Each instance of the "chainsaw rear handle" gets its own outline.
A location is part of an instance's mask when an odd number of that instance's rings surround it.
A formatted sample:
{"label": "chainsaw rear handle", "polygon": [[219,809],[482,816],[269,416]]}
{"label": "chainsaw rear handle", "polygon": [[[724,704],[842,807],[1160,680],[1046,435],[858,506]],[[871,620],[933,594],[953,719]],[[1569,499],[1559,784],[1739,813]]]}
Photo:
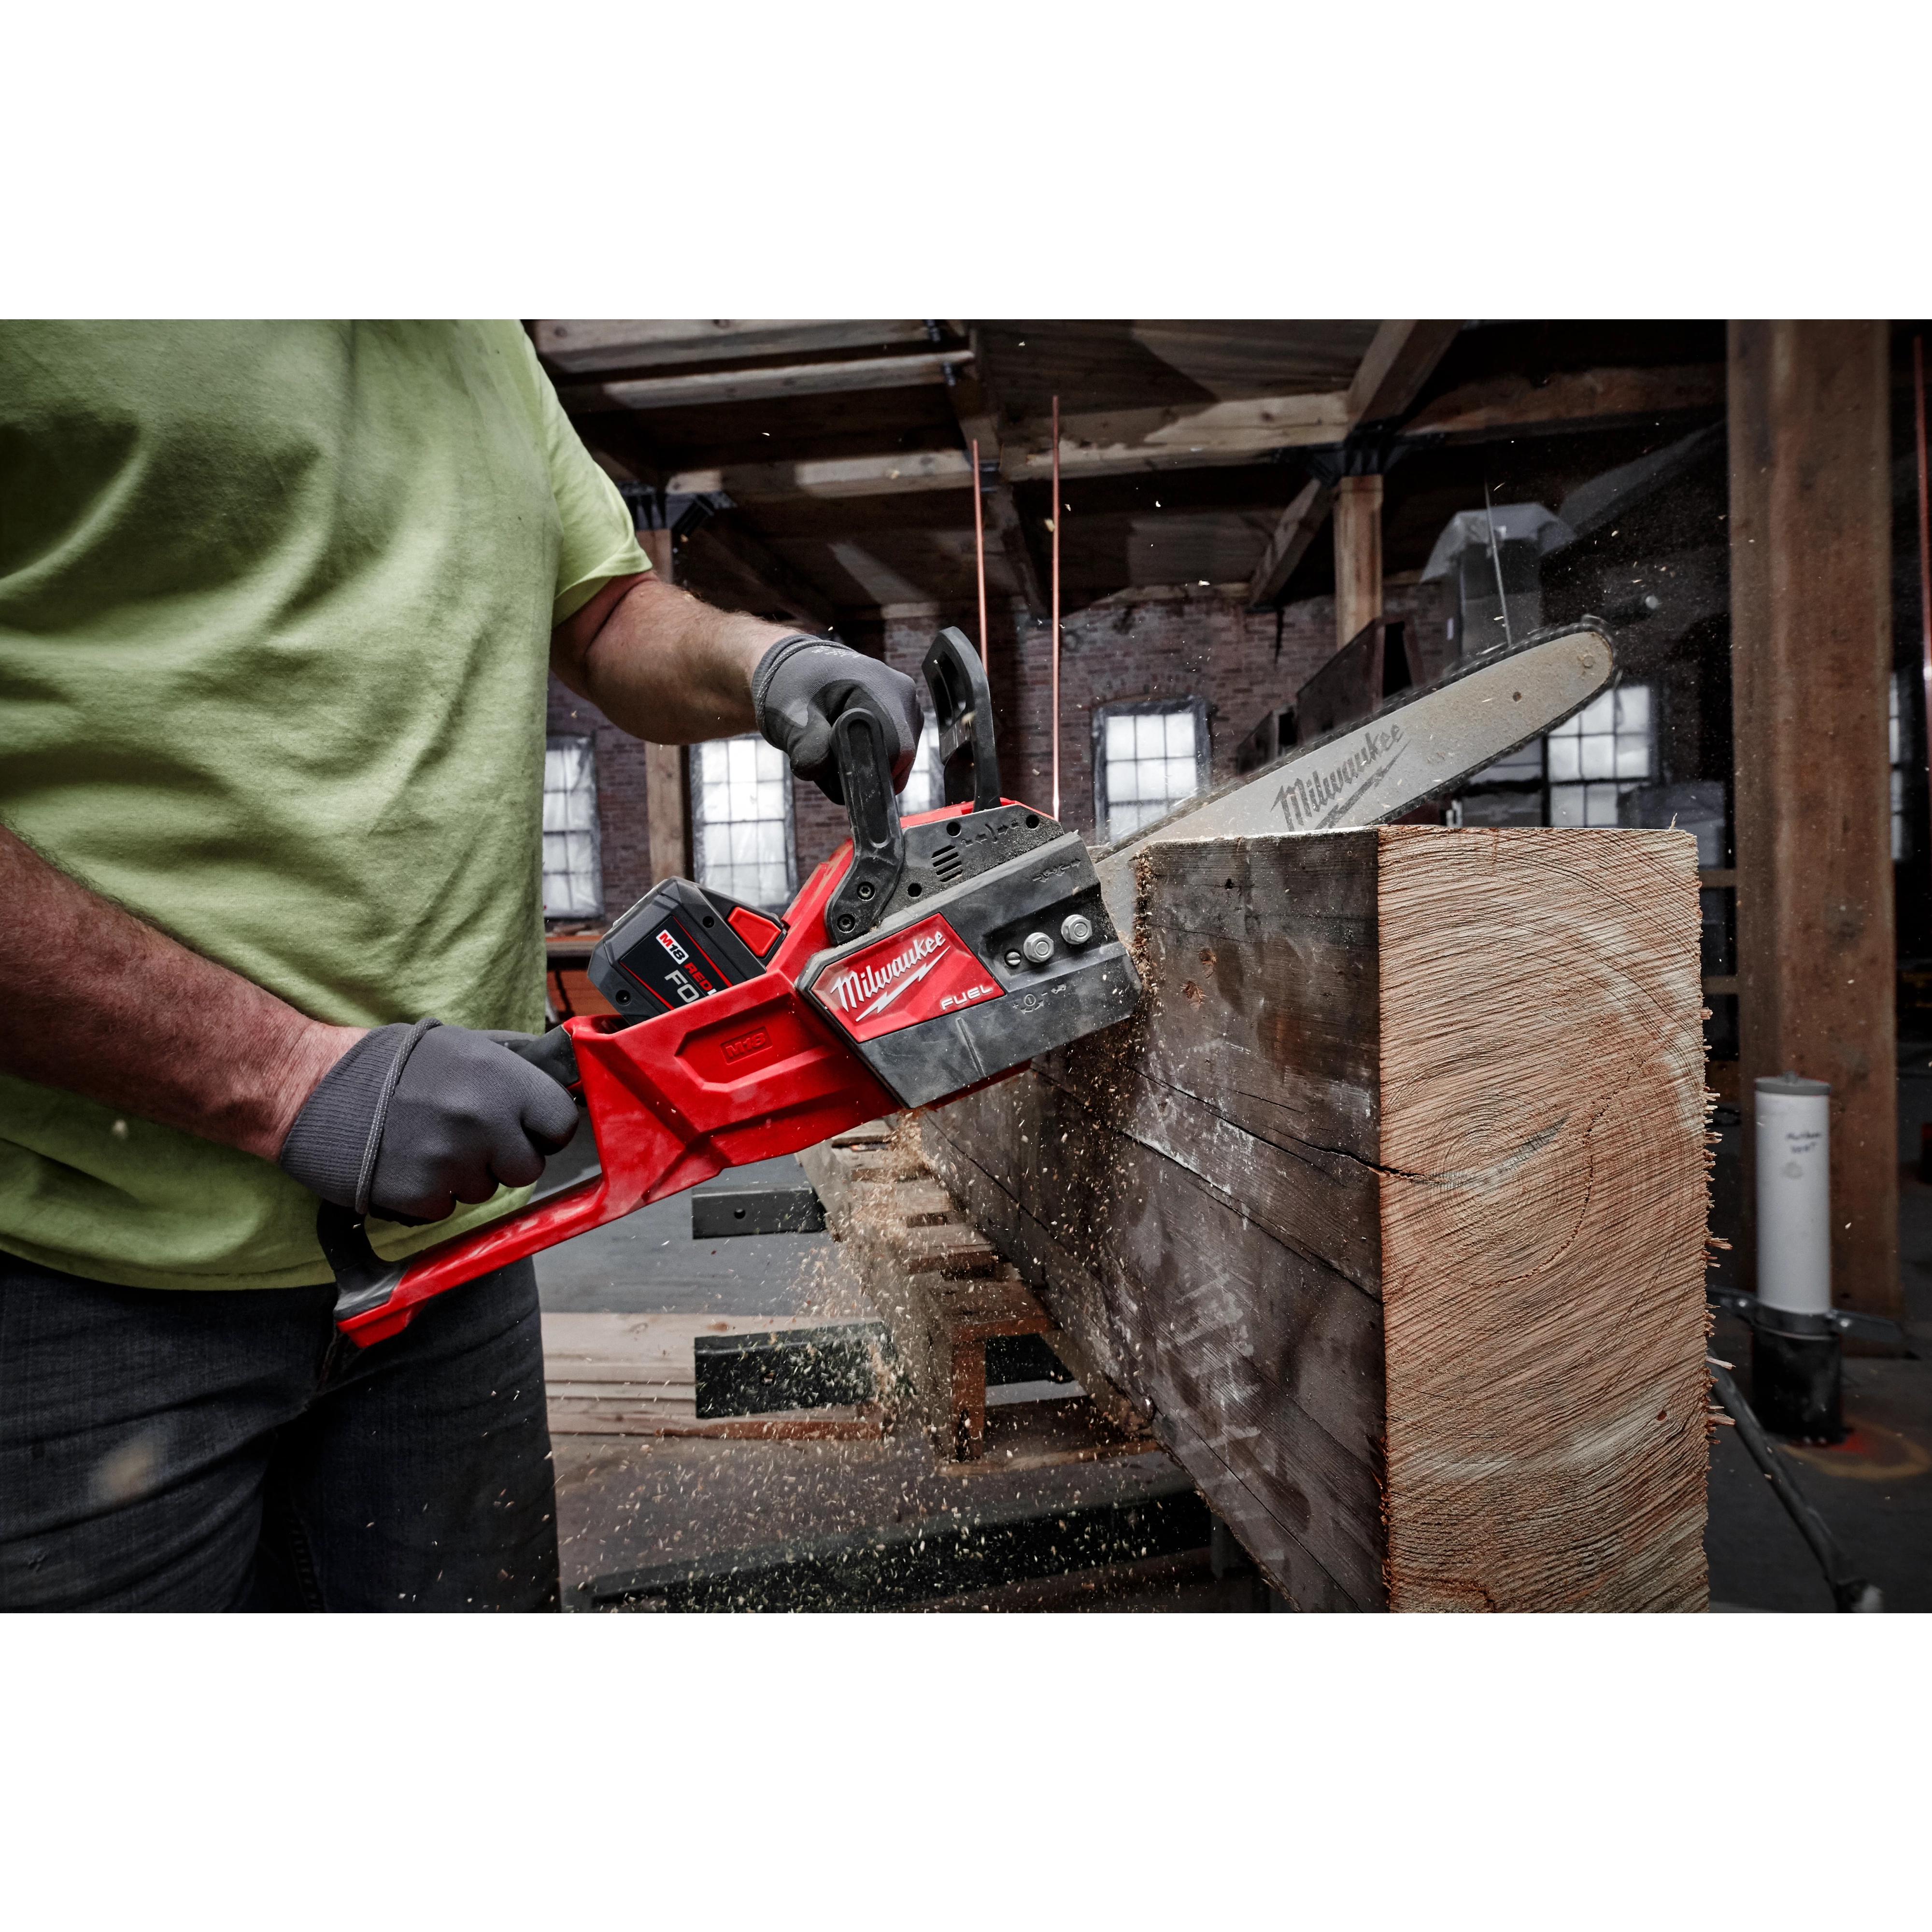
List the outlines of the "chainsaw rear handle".
{"label": "chainsaw rear handle", "polygon": [[[367,1234],[366,1218],[348,1207],[325,1201],[319,1207],[316,1221],[317,1239],[336,1280],[338,1293],[334,1318],[338,1324],[385,1303],[410,1266],[409,1261],[386,1262],[374,1250]],[[520,1037],[499,1042],[571,1091],[578,1084],[579,1074],[574,1046],[568,1033],[560,1027],[539,1036]]]}
{"label": "chainsaw rear handle", "polygon": [[835,754],[849,818],[854,858],[826,908],[826,931],[835,944],[861,936],[878,922],[904,868],[904,842],[887,752],[887,727],[868,705],[857,703],[841,713],[832,726]]}
{"label": "chainsaw rear handle", "polygon": [[938,734],[938,754],[944,777],[944,802],[953,805],[969,803],[975,811],[995,809],[1001,802],[1000,779],[994,739],[991,692],[982,661],[958,628],[947,626],[937,634],[923,661],[922,669],[933,699]]}

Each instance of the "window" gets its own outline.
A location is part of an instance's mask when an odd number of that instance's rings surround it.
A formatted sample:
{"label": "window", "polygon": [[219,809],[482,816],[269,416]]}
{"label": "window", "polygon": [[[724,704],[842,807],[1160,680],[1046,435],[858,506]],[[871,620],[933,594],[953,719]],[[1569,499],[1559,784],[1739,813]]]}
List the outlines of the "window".
{"label": "window", "polygon": [[1615,826],[1618,823],[1619,796],[1655,776],[1655,736],[1651,688],[1646,685],[1626,685],[1600,696],[1574,717],[1545,736],[1549,802],[1548,822],[1553,826]]}
{"label": "window", "polygon": [[1165,815],[1173,806],[1205,787],[1209,773],[1206,706],[1198,698],[1106,706],[1096,711],[1094,717],[1096,820],[1107,841],[1118,841]]}
{"label": "window", "polygon": [[547,740],[543,791],[542,883],[544,916],[547,918],[596,917],[602,914],[601,856],[593,740],[586,736],[553,736]]}
{"label": "window", "polygon": [[1904,802],[1905,764],[1904,758],[1905,723],[1902,715],[1900,676],[1894,672],[1889,680],[1888,741],[1889,744],[1892,855],[1894,863],[1900,863],[1909,856],[1910,843]]}
{"label": "window", "polygon": [[756,734],[711,741],[692,748],[692,765],[693,849],[698,884],[771,912],[783,912],[795,891],[792,790],[789,769],[782,753]]}

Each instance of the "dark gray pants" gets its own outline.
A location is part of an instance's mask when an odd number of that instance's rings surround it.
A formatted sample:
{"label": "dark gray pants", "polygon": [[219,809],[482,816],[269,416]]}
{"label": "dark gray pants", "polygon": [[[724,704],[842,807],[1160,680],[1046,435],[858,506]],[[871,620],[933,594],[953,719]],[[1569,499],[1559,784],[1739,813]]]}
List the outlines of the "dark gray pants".
{"label": "dark gray pants", "polygon": [[557,1603],[556,1534],[535,1272],[525,1261],[430,1300],[400,1335],[358,1351],[332,1327],[332,1288],[202,1292],[121,1288],[42,1269],[0,1253],[0,1610],[554,1610]]}

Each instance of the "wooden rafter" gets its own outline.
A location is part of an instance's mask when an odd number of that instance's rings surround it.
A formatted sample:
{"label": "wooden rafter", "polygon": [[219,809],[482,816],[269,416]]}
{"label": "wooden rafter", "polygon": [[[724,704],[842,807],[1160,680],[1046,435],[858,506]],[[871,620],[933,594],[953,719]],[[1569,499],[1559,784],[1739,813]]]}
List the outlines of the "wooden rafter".
{"label": "wooden rafter", "polygon": [[1433,400],[1405,427],[1407,434],[1472,442],[1565,427],[1608,428],[1650,416],[1718,409],[1724,400],[1724,370],[1715,364],[1662,368],[1598,368],[1557,374],[1540,383],[1526,376],[1514,375],[1465,385]]}
{"label": "wooden rafter", "polygon": [[535,346],[554,368],[569,375],[626,368],[658,367],[770,355],[813,353],[926,340],[926,323],[915,320],[665,321],[544,320],[534,323]]}
{"label": "wooden rafter", "polygon": [[947,369],[971,361],[971,351],[962,348],[862,360],[786,365],[750,370],[710,370],[568,386],[558,392],[566,409],[579,414],[615,408],[641,410],[702,406],[801,396],[880,390],[944,382]]}

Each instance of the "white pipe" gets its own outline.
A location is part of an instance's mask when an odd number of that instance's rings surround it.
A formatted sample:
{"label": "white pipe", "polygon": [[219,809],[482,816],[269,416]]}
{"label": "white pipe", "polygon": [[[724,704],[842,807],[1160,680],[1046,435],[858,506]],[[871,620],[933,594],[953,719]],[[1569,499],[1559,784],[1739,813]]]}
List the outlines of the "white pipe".
{"label": "white pipe", "polygon": [[1790,1073],[1756,1080],[1756,1183],[1758,1296],[1766,1306],[1815,1315],[1827,1313],[1831,1306],[1829,1197],[1828,1084]]}

